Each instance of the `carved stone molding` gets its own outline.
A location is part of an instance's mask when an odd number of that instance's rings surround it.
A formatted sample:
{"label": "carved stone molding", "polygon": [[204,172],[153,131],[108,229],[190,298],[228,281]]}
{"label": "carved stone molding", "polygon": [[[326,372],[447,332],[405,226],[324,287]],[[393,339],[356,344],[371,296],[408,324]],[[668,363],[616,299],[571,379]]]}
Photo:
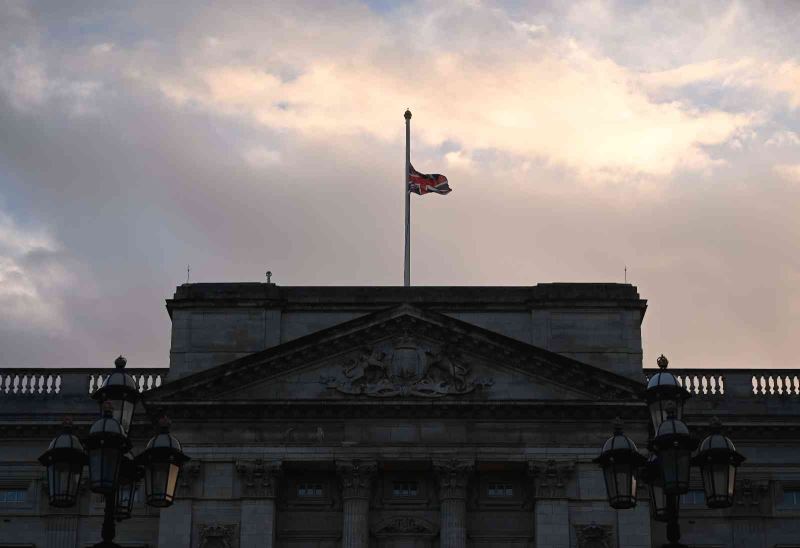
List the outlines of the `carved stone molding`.
{"label": "carved stone molding", "polygon": [[569,481],[575,473],[576,465],[575,461],[558,461],[550,458],[550,460],[534,461],[528,461],[528,472],[533,484],[533,491],[536,498],[562,498],[566,496],[566,488]]}
{"label": "carved stone molding", "polygon": [[373,535],[379,538],[402,536],[425,537],[435,537],[438,533],[438,527],[434,524],[426,520],[412,516],[396,516],[381,521],[375,525],[372,531]]}
{"label": "carved stone molding", "polygon": [[211,525],[199,524],[200,548],[235,548],[236,544],[236,540],[238,526],[235,524],[219,524]]}
{"label": "carved stone molding", "polygon": [[577,541],[577,548],[612,548],[613,527],[610,525],[600,525],[593,522],[587,525],[574,525]]}
{"label": "carved stone molding", "polygon": [[451,499],[455,498],[460,499],[466,499],[467,491],[467,487],[471,476],[474,471],[474,462],[465,460],[453,459],[443,461],[437,461],[433,463],[434,470],[436,475],[439,487],[439,496],[440,500]]}
{"label": "carved stone molding", "polygon": [[737,506],[759,506],[767,494],[769,489],[767,480],[757,480],[746,478],[737,481],[735,501]]}
{"label": "carved stone molding", "polygon": [[323,376],[319,382],[330,388],[346,394],[366,395],[372,397],[386,397],[411,396],[435,398],[451,395],[460,395],[491,386],[494,382],[490,379],[475,378],[469,365],[455,345],[445,345],[436,351],[422,346],[412,337],[406,333],[391,343],[382,343],[371,348],[365,347],[355,356],[341,366],[341,375]]}
{"label": "carved stone molding", "polygon": [[281,474],[281,463],[278,461],[271,461],[267,462],[262,459],[255,459],[251,460],[237,460],[235,466],[237,472],[241,478],[241,494],[243,498],[274,498],[277,496],[279,479]]}
{"label": "carved stone molding", "polygon": [[193,460],[186,463],[182,468],[180,474],[180,487],[183,494],[191,494],[196,484],[201,472],[201,461]]}
{"label": "carved stone molding", "polygon": [[372,484],[377,470],[377,466],[375,462],[366,462],[358,460],[337,462],[337,473],[341,483],[343,499],[362,498],[369,499]]}

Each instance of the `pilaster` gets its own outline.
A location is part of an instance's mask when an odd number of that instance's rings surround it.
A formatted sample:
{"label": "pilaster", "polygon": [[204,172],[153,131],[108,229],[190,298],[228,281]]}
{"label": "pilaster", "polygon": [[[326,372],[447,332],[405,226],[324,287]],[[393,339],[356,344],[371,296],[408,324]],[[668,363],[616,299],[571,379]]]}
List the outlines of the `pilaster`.
{"label": "pilaster", "polygon": [[528,474],[532,481],[535,495],[534,508],[534,521],[536,541],[536,546],[546,546],[550,548],[570,548],[569,505],[567,497],[567,486],[569,481],[574,474],[576,466],[574,461],[559,461],[552,459],[528,462]]}
{"label": "pilaster", "polygon": [[274,548],[276,535],[276,500],[281,472],[281,463],[277,461],[271,461],[267,462],[261,459],[236,461],[236,470],[240,478],[241,514],[240,527],[240,548]]}
{"label": "pilaster", "polygon": [[373,482],[377,468],[376,463],[354,460],[343,462],[337,462],[337,471],[341,482],[342,492],[343,523],[341,548],[369,548],[369,501]]}
{"label": "pilaster", "polygon": [[466,504],[467,486],[474,469],[474,462],[465,460],[452,459],[452,460],[434,462],[434,468],[439,486],[440,512],[440,548],[466,548]]}

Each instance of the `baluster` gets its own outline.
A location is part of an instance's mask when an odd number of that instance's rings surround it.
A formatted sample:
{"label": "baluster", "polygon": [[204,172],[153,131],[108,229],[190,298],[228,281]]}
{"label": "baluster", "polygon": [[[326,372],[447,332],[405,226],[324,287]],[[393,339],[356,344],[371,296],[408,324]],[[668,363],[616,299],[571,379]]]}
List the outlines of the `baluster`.
{"label": "baluster", "polygon": [[710,385],[709,391],[712,395],[716,395],[718,394],[717,389],[717,384],[716,377],[712,375],[712,376],[709,377],[709,387]]}
{"label": "baluster", "polygon": [[789,396],[792,395],[791,381],[788,375],[787,374],[784,378],[784,391],[785,395]]}
{"label": "baluster", "polygon": [[39,380],[37,393],[41,394],[46,393],[45,388],[46,380],[44,375],[43,374],[39,376]]}
{"label": "baluster", "polygon": [[693,393],[699,395],[701,390],[701,382],[697,375],[693,375],[693,387],[694,385]]}
{"label": "baluster", "polygon": [[708,384],[708,380],[707,376],[701,374],[700,379],[703,394],[708,394],[708,390],[707,386]]}
{"label": "baluster", "polygon": [[0,393],[8,394],[9,375],[0,375]]}
{"label": "baluster", "polygon": [[793,379],[794,392],[796,395],[800,395],[800,379],[796,375]]}
{"label": "baluster", "polygon": [[155,377],[154,388],[160,387],[162,383],[162,379],[161,375],[156,375]]}
{"label": "baluster", "polygon": [[760,394],[765,395],[768,393],[768,389],[767,382],[763,374],[760,378],[760,385],[761,387]]}
{"label": "baluster", "polygon": [[54,387],[54,391],[56,394],[60,394],[61,390],[62,378],[60,374],[59,374],[55,376]]}
{"label": "baluster", "polygon": [[779,374],[776,378],[776,390],[779,395],[783,395],[785,394],[783,386],[783,379]]}
{"label": "baluster", "polygon": [[21,389],[21,393],[24,394],[28,394],[29,392],[29,387],[30,377],[28,374],[24,374],[22,378]]}
{"label": "baluster", "polygon": [[769,392],[770,396],[775,394],[774,385],[774,378],[771,374],[767,376],[767,380],[769,387]]}
{"label": "baluster", "polygon": [[48,375],[46,380],[45,393],[49,395],[50,394],[51,394],[53,389],[54,379],[52,375]]}
{"label": "baluster", "polygon": [[726,391],[725,384],[725,379],[723,375],[719,375],[719,390],[720,394],[725,395]]}

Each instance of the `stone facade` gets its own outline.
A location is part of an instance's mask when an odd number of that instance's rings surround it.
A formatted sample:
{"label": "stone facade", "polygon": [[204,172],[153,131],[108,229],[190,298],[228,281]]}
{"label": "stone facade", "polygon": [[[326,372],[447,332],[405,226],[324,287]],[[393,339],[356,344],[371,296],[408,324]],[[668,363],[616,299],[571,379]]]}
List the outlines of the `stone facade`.
{"label": "stone facade", "polygon": [[[191,460],[182,473],[176,504],[160,511],[138,504],[131,519],[117,525],[121,546],[259,548],[268,547],[429,547],[644,548],[665,543],[663,525],[650,521],[645,493],[635,510],[616,511],[607,506],[602,476],[593,462],[617,415],[626,421],[626,432],[645,450],[649,417],[639,397],[649,370],[642,370],[640,325],[647,305],[632,286],[616,284],[554,284],[505,288],[279,287],[272,284],[194,284],[181,286],[166,304],[174,325],[169,369],[132,370],[144,396],[131,434],[137,451],[142,449],[157,411],[166,410]],[[683,539],[689,546],[766,548],[800,546],[800,385],[794,371],[674,370],[694,395],[687,405],[687,422],[697,435],[703,435],[710,417],[719,416],[748,462],[741,468],[736,504],[729,511],[708,510],[698,496],[699,476],[682,506]],[[0,546],[84,547],[98,540],[102,513],[101,500],[84,488],[78,507],[62,511],[48,507],[42,469],[36,461],[66,413],[84,431],[98,414],[88,395],[102,380],[96,370],[39,370],[0,370],[0,540]]]}

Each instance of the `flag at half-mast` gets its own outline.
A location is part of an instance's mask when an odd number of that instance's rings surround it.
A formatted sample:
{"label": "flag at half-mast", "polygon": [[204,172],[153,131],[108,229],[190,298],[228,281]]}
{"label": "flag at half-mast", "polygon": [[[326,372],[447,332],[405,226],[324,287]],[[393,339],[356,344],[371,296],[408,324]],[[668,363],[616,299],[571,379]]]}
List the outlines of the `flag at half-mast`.
{"label": "flag at half-mast", "polygon": [[449,187],[448,180],[444,175],[438,174],[424,174],[417,171],[409,163],[409,174],[408,191],[420,195],[431,193],[444,194],[450,193],[452,189]]}

